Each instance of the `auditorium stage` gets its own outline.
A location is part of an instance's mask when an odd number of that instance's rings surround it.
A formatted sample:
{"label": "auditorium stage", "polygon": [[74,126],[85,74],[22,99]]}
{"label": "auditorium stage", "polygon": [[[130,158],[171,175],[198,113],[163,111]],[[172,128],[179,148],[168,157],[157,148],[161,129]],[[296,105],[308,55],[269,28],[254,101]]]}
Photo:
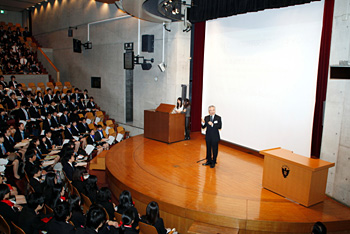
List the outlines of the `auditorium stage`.
{"label": "auditorium stage", "polygon": [[205,157],[206,151],[204,136],[199,133],[192,133],[191,140],[168,144],[148,139],[141,135],[130,138],[114,146],[108,153],[106,157],[106,170],[108,183],[113,193],[118,196],[123,189],[131,190],[136,207],[141,215],[145,213],[146,204],[151,201],[158,201],[162,216],[165,221],[166,227],[176,227],[182,234],[186,232],[194,222],[198,222],[233,228],[239,228],[239,233],[275,233],[310,233],[312,224],[318,221],[324,222],[330,232],[348,231],[343,233],[350,233],[350,208],[343,205],[327,197],[324,202],[307,208],[286,199],[272,192],[262,188],[263,158],[248,154],[223,145],[219,145],[218,165],[213,169],[195,162]]}

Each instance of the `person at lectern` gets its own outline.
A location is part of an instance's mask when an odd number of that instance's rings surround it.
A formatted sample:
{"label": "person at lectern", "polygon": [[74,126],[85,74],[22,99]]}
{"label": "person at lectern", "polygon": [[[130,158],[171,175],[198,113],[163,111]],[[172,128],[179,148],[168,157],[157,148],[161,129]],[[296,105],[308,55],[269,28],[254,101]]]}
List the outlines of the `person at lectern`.
{"label": "person at lectern", "polygon": [[181,113],[183,110],[183,106],[182,99],[180,96],[177,100],[177,104],[176,107],[175,107],[173,112],[176,113]]}
{"label": "person at lectern", "polygon": [[206,127],[206,135],[205,140],[206,138],[207,153],[206,158],[206,162],[201,165],[207,166],[211,166],[209,167],[214,168],[216,163],[218,151],[218,143],[220,140],[220,136],[219,131],[222,127],[222,123],[221,118],[220,116],[216,115],[216,110],[214,105],[210,105],[208,109],[210,114],[201,119],[202,124],[202,128],[205,129]]}
{"label": "person at lectern", "polygon": [[189,99],[185,99],[184,102],[184,108],[182,112],[183,113],[184,113],[186,118],[185,119],[185,140],[190,140],[190,119],[191,105]]}

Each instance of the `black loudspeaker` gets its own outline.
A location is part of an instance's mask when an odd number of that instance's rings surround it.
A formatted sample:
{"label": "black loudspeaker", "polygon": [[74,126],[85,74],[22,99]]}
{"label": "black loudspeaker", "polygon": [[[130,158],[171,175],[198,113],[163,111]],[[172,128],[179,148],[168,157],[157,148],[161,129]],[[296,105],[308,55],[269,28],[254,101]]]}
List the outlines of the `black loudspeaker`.
{"label": "black loudspeaker", "polygon": [[142,35],[142,52],[148,52],[153,53],[154,51],[154,35]]}
{"label": "black loudspeaker", "polygon": [[73,37],[73,29],[69,28],[68,31],[68,37]]}

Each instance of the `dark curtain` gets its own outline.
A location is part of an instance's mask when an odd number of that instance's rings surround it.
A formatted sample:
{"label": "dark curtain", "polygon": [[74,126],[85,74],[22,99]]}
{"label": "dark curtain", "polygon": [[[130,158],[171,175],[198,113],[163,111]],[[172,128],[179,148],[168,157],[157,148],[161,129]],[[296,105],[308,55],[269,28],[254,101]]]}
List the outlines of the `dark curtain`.
{"label": "dark curtain", "polygon": [[253,12],[260,11],[266,9],[278,8],[307,3],[314,1],[321,1],[319,0],[193,0],[193,3],[189,13],[189,20],[193,23],[224,17],[241,14],[249,12]]}
{"label": "dark curtain", "polygon": [[311,150],[311,156],[318,158],[320,157],[321,143],[322,139],[323,123],[324,103],[326,99],[327,86],[329,65],[330,51],[332,30],[333,18],[334,4],[334,0],[325,0],[323,20],[323,26],[322,30],[320,50],[318,72],[316,91],[316,97],[314,113],[314,117],[312,137]]}
{"label": "dark curtain", "polygon": [[203,78],[203,69],[204,55],[205,33],[205,29],[206,25],[205,20],[204,22],[196,23],[194,26],[194,35],[192,39],[193,41],[193,45],[192,70],[192,94],[191,117],[191,131],[195,132],[196,131],[200,131],[201,127],[202,98]]}

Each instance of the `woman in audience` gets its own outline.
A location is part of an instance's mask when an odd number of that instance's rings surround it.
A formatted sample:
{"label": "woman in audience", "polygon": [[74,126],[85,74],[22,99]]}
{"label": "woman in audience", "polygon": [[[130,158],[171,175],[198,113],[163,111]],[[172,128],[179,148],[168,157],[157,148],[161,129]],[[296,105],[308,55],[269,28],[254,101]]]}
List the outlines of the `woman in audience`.
{"label": "woman in audience", "polygon": [[97,155],[99,155],[104,149],[101,145],[97,145],[99,144],[95,141],[95,131],[92,129],[90,129],[89,135],[87,139],[87,144],[92,145],[97,149]]}
{"label": "woman in audience", "polygon": [[115,208],[115,204],[111,202],[112,194],[109,188],[107,187],[102,187],[99,191],[97,195],[97,199],[96,203],[101,205],[106,210],[108,214],[110,219],[112,219],[112,217],[114,217]]}
{"label": "woman in audience", "polygon": [[182,112],[183,113],[185,113],[185,140],[189,140],[190,138],[190,119],[191,105],[189,99],[185,99],[184,104],[184,108]]}
{"label": "woman in audience", "polygon": [[55,184],[53,188],[53,190],[52,197],[50,201],[48,201],[47,205],[52,208],[56,207],[57,204],[61,202],[66,201],[65,192],[65,186],[64,188],[63,184]]}
{"label": "woman in audience", "polygon": [[37,193],[32,193],[34,194],[29,194],[26,198],[27,204],[22,210],[19,217],[19,225],[26,234],[37,234],[42,233],[39,231],[46,230],[47,224],[41,220],[44,218],[44,215],[39,214],[40,210],[44,207],[44,196],[41,195]]}
{"label": "woman in audience", "polygon": [[0,175],[0,184],[5,184],[9,187],[10,191],[10,196],[13,196],[18,195],[18,189],[15,187],[11,185],[6,183],[7,182],[7,178],[3,175]]}
{"label": "woman in audience", "polygon": [[41,136],[40,139],[40,143],[39,147],[40,151],[44,154],[48,154],[51,149],[49,147],[48,140],[45,136]]}
{"label": "woman in audience", "polygon": [[87,104],[87,108],[93,111],[96,111],[97,109],[96,105],[94,101],[94,98],[91,96],[89,99],[88,103]]}
{"label": "woman in audience", "polygon": [[71,181],[72,181],[73,177],[73,173],[75,170],[75,161],[76,159],[75,154],[73,150],[69,150],[71,151],[67,151],[64,157],[61,161],[63,167],[63,171],[65,172],[67,178]]}
{"label": "woman in audience", "polygon": [[37,91],[36,100],[40,107],[42,107],[44,105],[44,101],[43,96],[41,91]]}
{"label": "woman in audience", "polygon": [[6,221],[10,226],[13,233],[15,233],[12,226],[11,222],[13,222],[18,225],[19,214],[22,209],[22,206],[17,205],[12,202],[9,200],[10,196],[10,190],[8,186],[4,184],[0,184],[0,214]]}
{"label": "woman in audience", "polygon": [[45,203],[48,204],[53,200],[54,192],[54,187],[57,183],[57,181],[56,174],[53,172],[48,172],[45,177],[44,187],[43,192],[43,194],[45,198]]}
{"label": "woman in audience", "polygon": [[56,92],[53,97],[53,98],[56,103],[60,103],[61,101],[61,92],[60,91],[56,91]]}
{"label": "woman in audience", "polygon": [[77,233],[82,234],[94,234],[98,233],[115,234],[119,233],[118,223],[114,221],[107,221],[106,218],[106,214],[101,206],[97,205],[92,205],[89,210],[87,214],[86,223],[86,227],[77,229]]}
{"label": "woman in audience", "polygon": [[54,218],[48,223],[47,228],[47,233],[50,234],[63,234],[61,233],[68,234],[75,234],[76,232],[74,226],[72,226],[69,222],[70,216],[71,218],[71,213],[70,206],[68,202],[59,202],[54,208]]}
{"label": "woman in audience", "polygon": [[177,100],[177,104],[174,110],[176,113],[181,113],[183,110],[183,106],[182,99],[180,96]]}
{"label": "woman in audience", "polygon": [[92,203],[95,203],[97,199],[97,194],[99,190],[98,186],[97,185],[97,177],[94,175],[90,175],[87,179],[85,183],[85,190],[86,194],[85,195],[89,198]]}
{"label": "woman in audience", "polygon": [[160,218],[159,213],[159,207],[157,203],[158,202],[152,201],[147,206],[146,211],[146,215],[142,216],[141,219],[142,222],[146,223],[155,227],[158,233],[159,234],[166,234],[167,232],[164,226],[164,223],[162,218]]}
{"label": "woman in audience", "polygon": [[133,211],[135,219],[132,225],[135,230],[138,225],[139,219],[139,214],[137,210],[134,206],[134,203],[132,199],[131,194],[129,191],[125,190],[120,194],[119,200],[119,204],[117,207],[117,211],[118,213],[123,214],[126,210],[130,209]]}
{"label": "woman in audience", "polygon": [[89,176],[85,167],[81,166],[77,166],[75,169],[74,173],[73,171],[72,184],[79,192],[80,193],[86,194],[85,186],[86,180],[87,180]]}
{"label": "woman in audience", "polygon": [[41,182],[42,172],[41,168],[39,166],[35,166],[37,167],[34,167],[32,172],[31,173],[32,176],[31,177],[29,180],[30,182],[30,184],[36,193],[43,194],[44,184]]}
{"label": "woman in audience", "polygon": [[136,217],[134,212],[132,208],[129,208],[123,213],[122,218],[122,224],[120,228],[121,228],[122,233],[127,234],[135,234],[140,233],[134,228],[135,224],[135,221]]}
{"label": "woman in audience", "polygon": [[84,214],[83,213],[81,206],[81,201],[80,196],[74,194],[69,197],[69,203],[72,211],[72,215],[70,219],[76,228],[83,227],[84,227],[86,220],[86,218]]}

